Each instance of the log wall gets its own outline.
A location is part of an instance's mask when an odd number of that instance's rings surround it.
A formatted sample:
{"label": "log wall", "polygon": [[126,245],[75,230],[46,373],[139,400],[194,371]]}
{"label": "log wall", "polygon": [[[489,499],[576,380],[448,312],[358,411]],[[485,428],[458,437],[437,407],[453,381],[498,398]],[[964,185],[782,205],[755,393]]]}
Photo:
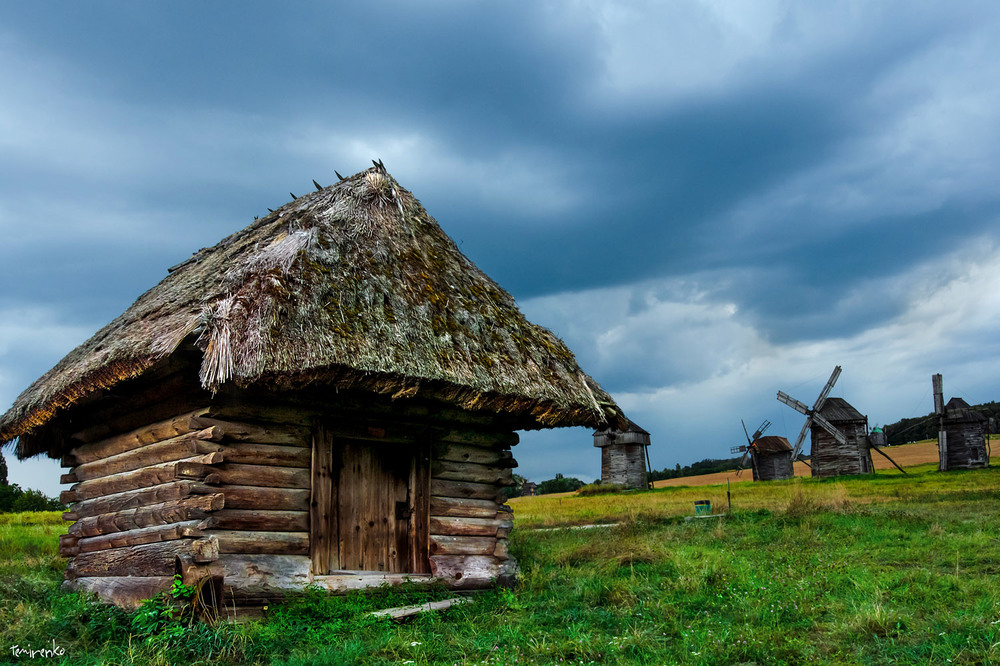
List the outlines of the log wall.
{"label": "log wall", "polygon": [[777,452],[761,451],[754,454],[753,466],[754,480],[760,480],[765,481],[787,479],[793,477],[792,451],[783,451]]}
{"label": "log wall", "polygon": [[[513,484],[511,446],[517,443],[517,435],[483,416],[417,405],[396,409],[376,402],[369,414],[361,403],[284,405],[256,400],[237,400],[226,394],[195,409],[189,403],[157,402],[132,414],[78,431],[62,463],[69,468],[62,480],[73,485],[60,496],[70,507],[63,517],[74,522],[60,542],[60,553],[69,559],[66,576],[68,588],[93,591],[106,600],[127,606],[168,587],[174,572],[218,577],[227,604],[248,608],[313,583],[337,592],[374,584],[403,582],[408,576],[353,571],[334,576],[315,576],[312,565],[310,524],[314,423],[333,418],[350,438],[377,441],[420,442],[429,450],[429,473],[420,486],[422,512],[415,520],[423,521],[425,574],[410,577],[442,580],[455,589],[472,589],[513,581],[517,564],[510,558],[508,537],[514,521],[503,490]],[[169,412],[180,403],[184,411]]]}
{"label": "log wall", "polygon": [[647,473],[644,446],[640,444],[629,443],[625,444],[615,443],[601,447],[602,463],[601,482],[615,484],[630,488],[645,488],[647,484]]}
{"label": "log wall", "polygon": [[[959,418],[943,418],[941,425],[941,431],[939,435],[940,461],[939,467],[942,471],[956,469],[971,469],[987,467],[989,463],[986,447],[986,420]],[[945,445],[940,447],[942,436]]]}

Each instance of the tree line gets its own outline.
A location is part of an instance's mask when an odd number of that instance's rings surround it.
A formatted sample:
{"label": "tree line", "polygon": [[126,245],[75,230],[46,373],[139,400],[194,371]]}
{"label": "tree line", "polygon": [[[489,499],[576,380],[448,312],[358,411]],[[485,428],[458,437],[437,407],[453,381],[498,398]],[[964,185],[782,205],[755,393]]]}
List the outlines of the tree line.
{"label": "tree line", "polygon": [[0,453],[0,513],[15,512],[64,510],[64,506],[57,499],[49,498],[39,491],[31,489],[23,489],[17,484],[8,484],[8,467],[1,451]]}

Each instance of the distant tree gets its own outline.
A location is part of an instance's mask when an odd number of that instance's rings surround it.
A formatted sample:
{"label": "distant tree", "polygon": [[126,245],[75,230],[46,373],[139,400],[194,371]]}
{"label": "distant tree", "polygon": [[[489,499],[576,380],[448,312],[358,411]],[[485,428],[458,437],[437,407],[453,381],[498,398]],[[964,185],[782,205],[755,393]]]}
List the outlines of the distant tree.
{"label": "distant tree", "polygon": [[11,512],[17,499],[24,493],[18,484],[2,484],[0,487],[0,513]]}
{"label": "distant tree", "polygon": [[13,501],[12,512],[41,511],[45,511],[50,510],[50,499],[38,490],[29,489],[23,492]]}
{"label": "distant tree", "polygon": [[571,492],[576,490],[584,485],[582,481],[578,479],[570,477],[565,477],[561,474],[557,473],[555,478],[539,483],[536,491],[538,495],[565,492]]}
{"label": "distant tree", "polygon": [[2,451],[0,451],[0,485],[8,485],[8,470],[6,462],[4,457]]}

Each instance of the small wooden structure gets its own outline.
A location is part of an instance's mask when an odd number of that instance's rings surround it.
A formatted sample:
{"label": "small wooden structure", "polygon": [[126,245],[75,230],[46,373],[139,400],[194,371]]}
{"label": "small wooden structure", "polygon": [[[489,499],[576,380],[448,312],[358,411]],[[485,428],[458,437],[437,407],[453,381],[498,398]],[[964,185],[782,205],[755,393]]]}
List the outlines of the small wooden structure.
{"label": "small wooden structure", "polygon": [[763,436],[756,439],[750,447],[750,460],[754,481],[764,481],[788,479],[794,475],[791,455],[794,448],[786,438],[778,436]]}
{"label": "small wooden structure", "polygon": [[846,401],[841,398],[828,398],[819,413],[843,435],[845,441],[841,441],[824,428],[816,424],[811,427],[812,444],[810,462],[812,475],[817,477],[868,474],[874,470],[867,432],[867,418]]}
{"label": "small wooden structure", "polygon": [[932,378],[935,412],[939,419],[938,447],[939,451],[939,471],[982,468],[989,466],[988,438],[988,419],[962,399],[954,396],[946,405],[943,400],[943,380],[941,374],[935,374]]}
{"label": "small wooden structure", "polygon": [[407,580],[439,580],[458,590],[508,582],[517,574],[506,539],[513,523],[503,492],[512,482],[514,430],[563,426],[624,427],[627,422],[608,395],[578,367],[573,355],[555,335],[526,321],[510,296],[465,257],[414,197],[378,166],[301,197],[171,269],[165,279],[26,390],[0,420],[0,444],[16,439],[20,459],[43,453],[63,460],[69,534],[61,538],[68,588],[94,591],[104,599],[127,607],[168,587],[176,571],[190,584],[209,577],[228,610],[253,608],[314,583],[333,592]]}
{"label": "small wooden structure", "polygon": [[615,484],[628,488],[646,488],[648,484],[648,453],[647,448],[650,444],[650,434],[629,419],[626,429],[605,429],[593,433],[594,446],[601,449],[602,470],[601,483]]}
{"label": "small wooden structure", "polygon": [[535,496],[537,492],[537,483],[530,481],[525,481],[522,487],[522,496]]}
{"label": "small wooden structure", "polygon": [[861,414],[842,398],[832,398],[828,397],[842,370],[837,365],[820,393],[812,408],[781,391],[777,393],[777,399],[803,414],[807,417],[792,453],[792,461],[797,460],[807,433],[811,435],[811,447],[810,464],[812,476],[819,477],[866,474],[874,470],[867,430],[867,417]]}

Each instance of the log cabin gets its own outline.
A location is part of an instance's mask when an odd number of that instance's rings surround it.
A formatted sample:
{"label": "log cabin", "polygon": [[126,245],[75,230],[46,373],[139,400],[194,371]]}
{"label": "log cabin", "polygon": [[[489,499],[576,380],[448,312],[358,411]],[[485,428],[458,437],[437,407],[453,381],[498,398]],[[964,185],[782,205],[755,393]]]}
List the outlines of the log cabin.
{"label": "log cabin", "polygon": [[818,413],[843,435],[845,440],[842,444],[832,434],[815,422],[811,425],[811,451],[810,461],[812,477],[870,474],[874,469],[868,437],[868,418],[842,398],[832,397],[826,399]]}
{"label": "log cabin", "polygon": [[14,442],[20,459],[44,454],[62,461],[69,532],[60,541],[68,589],[91,591],[106,601],[129,607],[169,587],[176,573],[188,584],[210,581],[228,610],[256,608],[311,585],[336,592],[405,581],[441,581],[454,589],[473,589],[511,582],[518,570],[507,545],[513,517],[503,493],[513,481],[515,431],[566,426],[625,427],[628,422],[608,394],[581,370],[569,348],[551,332],[527,321],[508,294],[464,256],[419,202],[380,165],[298,198],[170,269],[163,280],[24,391],[0,421],[0,443]]}
{"label": "log cabin", "polygon": [[751,445],[751,451],[750,455],[753,481],[764,481],[788,479],[794,477],[792,456],[793,448],[786,438],[778,436],[763,436],[757,438]]}

